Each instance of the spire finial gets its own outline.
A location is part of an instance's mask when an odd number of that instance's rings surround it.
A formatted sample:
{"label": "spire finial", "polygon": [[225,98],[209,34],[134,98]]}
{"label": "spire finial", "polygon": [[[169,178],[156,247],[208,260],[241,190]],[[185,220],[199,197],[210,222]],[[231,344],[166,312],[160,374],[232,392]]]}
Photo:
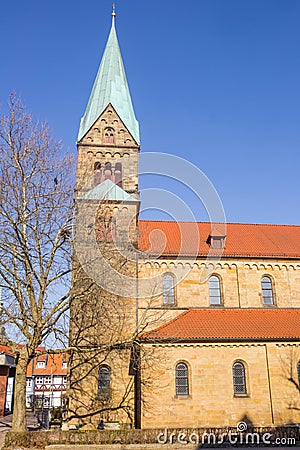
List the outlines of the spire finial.
{"label": "spire finial", "polygon": [[115,3],[113,3],[112,6],[112,17],[114,18],[116,16],[116,12]]}

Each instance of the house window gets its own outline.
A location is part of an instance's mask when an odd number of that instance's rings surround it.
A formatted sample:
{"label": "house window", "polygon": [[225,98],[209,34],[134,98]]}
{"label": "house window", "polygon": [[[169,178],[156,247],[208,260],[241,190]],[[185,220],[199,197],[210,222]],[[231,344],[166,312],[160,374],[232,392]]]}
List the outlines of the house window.
{"label": "house window", "polygon": [[109,397],[110,393],[110,370],[108,366],[103,366],[99,368],[98,381],[98,395],[102,397]]}
{"label": "house window", "polygon": [[43,383],[43,377],[39,376],[38,375],[35,379],[36,386],[37,385],[42,385]]}
{"label": "house window", "polygon": [[64,385],[66,385],[67,381],[67,376],[63,376],[63,380],[62,380]]}
{"label": "house window", "polygon": [[32,387],[32,379],[31,378],[27,378],[26,383],[26,387],[28,388]]}
{"label": "house window", "polygon": [[214,275],[212,275],[209,279],[209,289],[210,305],[221,305],[221,297],[220,280],[218,276]]}
{"label": "house window", "polygon": [[45,408],[49,408],[50,406],[50,398],[48,397],[44,397],[43,400],[43,407]]}
{"label": "house window", "polygon": [[64,370],[68,369],[67,368],[68,363],[66,362],[62,362],[62,369]]}
{"label": "house window", "polygon": [[163,275],[163,304],[166,305],[174,305],[175,303],[175,289],[174,285],[175,285],[174,281],[174,277],[171,273],[167,273]]}
{"label": "house window", "polygon": [[245,368],[243,363],[239,362],[235,362],[233,365],[232,369],[233,373],[233,379],[234,395],[245,394],[247,394],[246,387]]}
{"label": "house window", "polygon": [[176,365],[175,374],[176,394],[178,396],[184,396],[189,395],[189,387],[188,372],[188,368],[186,364],[184,363],[179,363]]}
{"label": "house window", "polygon": [[261,281],[262,295],[262,301],[264,305],[274,305],[273,290],[272,281],[270,277],[266,276],[264,276]]}
{"label": "house window", "polygon": [[44,369],[46,368],[46,362],[44,361],[37,361],[36,366],[37,368]]}
{"label": "house window", "polygon": [[49,384],[47,385],[51,384],[51,376],[45,376],[44,379],[44,384]]}

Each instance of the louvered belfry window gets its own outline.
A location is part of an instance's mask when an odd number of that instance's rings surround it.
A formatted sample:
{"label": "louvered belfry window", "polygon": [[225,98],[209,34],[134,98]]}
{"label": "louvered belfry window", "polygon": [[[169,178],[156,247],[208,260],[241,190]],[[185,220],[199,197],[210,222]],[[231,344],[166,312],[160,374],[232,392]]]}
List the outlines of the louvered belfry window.
{"label": "louvered belfry window", "polygon": [[176,367],[175,375],[176,387],[176,395],[178,396],[189,395],[189,387],[188,372],[188,368],[186,364],[184,363],[178,363]]}
{"label": "louvered belfry window", "polygon": [[235,395],[242,394],[247,394],[246,387],[245,368],[242,362],[237,362],[233,364],[233,369],[232,367],[233,373],[233,379],[234,393]]}

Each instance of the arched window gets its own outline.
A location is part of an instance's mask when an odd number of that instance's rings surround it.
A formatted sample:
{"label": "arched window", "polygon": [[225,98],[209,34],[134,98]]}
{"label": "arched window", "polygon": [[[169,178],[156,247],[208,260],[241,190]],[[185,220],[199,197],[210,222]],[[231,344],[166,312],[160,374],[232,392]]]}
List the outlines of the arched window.
{"label": "arched window", "polygon": [[233,375],[233,380],[234,394],[236,395],[243,394],[247,394],[246,385],[245,368],[243,363],[241,362],[235,362],[233,365],[232,369]]}
{"label": "arched window", "polygon": [[115,166],[115,184],[119,185],[118,186],[122,187],[122,167],[121,163],[116,163]]}
{"label": "arched window", "polygon": [[209,289],[210,305],[221,305],[221,295],[220,280],[218,276],[214,275],[212,275],[209,279]]}
{"label": "arched window", "polygon": [[104,176],[105,180],[108,179],[112,180],[111,179],[112,174],[111,167],[111,163],[107,162],[106,164],[105,162]]}
{"label": "arched window", "polygon": [[163,276],[163,304],[166,305],[174,305],[175,303],[175,284],[174,275],[170,273],[165,273]]}
{"label": "arched window", "polygon": [[264,276],[261,281],[262,297],[262,301],[264,305],[274,305],[274,301],[273,290],[272,281],[270,277],[266,276]]}
{"label": "arched window", "polygon": [[94,165],[94,187],[101,183],[101,163],[99,162],[95,162]]}
{"label": "arched window", "polygon": [[98,242],[104,242],[109,243],[113,241],[115,234],[115,219],[109,216],[110,215],[106,216],[104,214],[97,220],[96,225],[96,234]]}
{"label": "arched window", "polygon": [[176,365],[175,374],[176,395],[178,396],[189,395],[189,387],[188,372],[188,368],[186,364],[181,362]]}
{"label": "arched window", "polygon": [[99,370],[98,377],[98,395],[106,398],[110,396],[110,368],[107,366],[101,366]]}
{"label": "arched window", "polygon": [[109,128],[108,127],[105,131],[105,137],[104,139],[105,143],[112,144],[114,143],[114,134],[113,129]]}

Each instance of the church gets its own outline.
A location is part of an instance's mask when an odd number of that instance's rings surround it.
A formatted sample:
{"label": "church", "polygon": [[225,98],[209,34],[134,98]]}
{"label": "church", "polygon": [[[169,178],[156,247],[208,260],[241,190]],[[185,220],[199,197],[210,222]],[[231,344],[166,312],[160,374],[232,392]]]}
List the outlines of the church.
{"label": "church", "polygon": [[101,420],[137,428],[176,427],[234,427],[241,421],[258,426],[276,426],[300,423],[300,227],[287,225],[162,221],[140,220],[139,173],[140,144],[139,125],[135,115],[116,33],[115,16],[113,11],[111,29],[102,59],[78,133],[78,163],[77,167],[75,243],[73,269],[73,298],[71,303],[70,336],[71,349],[68,388],[69,424],[97,423]]}

